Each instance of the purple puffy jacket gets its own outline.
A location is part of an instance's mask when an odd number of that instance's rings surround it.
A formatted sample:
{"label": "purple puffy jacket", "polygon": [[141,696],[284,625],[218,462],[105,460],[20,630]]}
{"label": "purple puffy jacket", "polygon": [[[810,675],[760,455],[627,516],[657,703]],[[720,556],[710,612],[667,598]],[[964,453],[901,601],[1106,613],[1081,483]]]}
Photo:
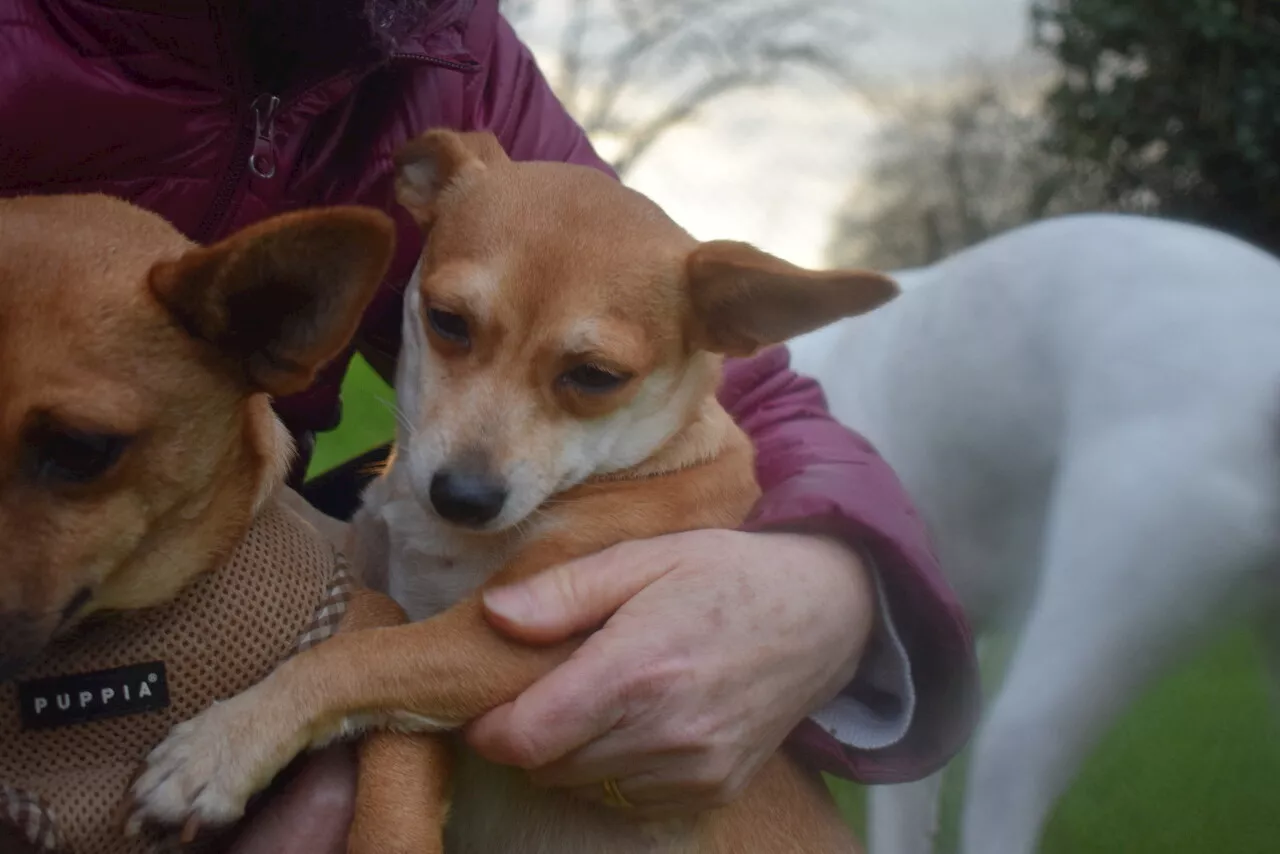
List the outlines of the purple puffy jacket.
{"label": "purple puffy jacket", "polygon": [[[369,204],[391,211],[400,223],[399,248],[391,273],[364,319],[356,346],[376,361],[397,352],[402,290],[422,247],[418,230],[391,202],[392,154],[405,140],[433,127],[492,131],[514,159],[568,161],[608,170],[550,90],[529,53],[498,13],[496,0],[438,0],[392,3],[375,0],[186,0],[0,0],[0,195],[105,191],[162,214],[195,241],[212,241],[268,216],[303,207],[341,203]],[[748,527],[803,527],[839,535],[871,556],[908,659],[916,704],[907,734],[891,746],[870,752],[850,749],[809,720],[793,735],[793,742],[817,768],[870,783],[916,779],[938,768],[960,748],[973,727],[978,682],[969,632],[954,596],[940,574],[923,528],[895,476],[867,443],[831,420],[817,385],[790,372],[785,349],[729,365],[720,398],[754,439],[764,496]],[[335,427],[340,418],[339,384],[351,356],[350,352],[330,365],[310,391],[276,404],[289,429],[302,437]],[[364,13],[369,3],[385,12],[375,33]]]}

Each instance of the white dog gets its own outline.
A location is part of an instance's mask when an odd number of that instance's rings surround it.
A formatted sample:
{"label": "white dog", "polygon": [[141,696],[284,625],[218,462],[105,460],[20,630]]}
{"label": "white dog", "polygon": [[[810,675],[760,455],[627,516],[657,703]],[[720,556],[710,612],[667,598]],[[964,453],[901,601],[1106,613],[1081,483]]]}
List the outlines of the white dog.
{"label": "white dog", "polygon": [[[930,527],[941,559],[979,634],[1013,628],[1018,638],[1003,686],[989,707],[975,743],[962,822],[962,854],[1028,854],[1036,849],[1043,824],[1092,746],[1143,688],[1222,622],[1247,614],[1258,618],[1280,684],[1280,261],[1233,238],[1200,228],[1147,219],[1091,214],[1045,222],[993,239],[931,267],[897,274],[906,293],[883,309],[793,341],[794,367],[821,380],[835,415],[874,443],[900,475]],[[871,838],[873,854],[923,854],[933,849],[939,778],[877,790],[872,793]]]}

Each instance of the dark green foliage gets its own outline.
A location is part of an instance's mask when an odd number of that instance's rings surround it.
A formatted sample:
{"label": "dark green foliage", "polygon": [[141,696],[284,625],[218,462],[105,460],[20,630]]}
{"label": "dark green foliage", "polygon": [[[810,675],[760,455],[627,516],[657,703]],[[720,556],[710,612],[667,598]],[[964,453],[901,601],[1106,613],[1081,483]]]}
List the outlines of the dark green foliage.
{"label": "dark green foliage", "polygon": [[1209,224],[1241,235],[1274,251],[1280,251],[1280,0],[1034,0],[1033,9],[1037,41],[1057,58],[1064,74],[1046,102],[1053,127],[1047,145],[1085,169],[1101,171],[1110,200],[1124,207],[1153,205],[1162,214]]}

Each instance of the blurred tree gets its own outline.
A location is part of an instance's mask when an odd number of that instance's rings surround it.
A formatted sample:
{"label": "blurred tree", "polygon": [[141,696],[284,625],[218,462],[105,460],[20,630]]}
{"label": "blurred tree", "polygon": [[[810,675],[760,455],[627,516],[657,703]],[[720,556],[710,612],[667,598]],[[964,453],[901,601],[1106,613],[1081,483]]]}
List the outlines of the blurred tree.
{"label": "blurred tree", "polygon": [[1049,143],[1053,151],[1101,170],[1109,199],[1121,202],[1147,193],[1162,214],[1199,221],[1240,234],[1274,251],[1280,250],[1280,3],[1275,0],[1033,0],[1037,43],[1047,48],[1061,65],[1061,77],[1046,101],[1053,125]]}
{"label": "blurred tree", "polygon": [[702,109],[727,94],[785,83],[796,72],[817,72],[846,87],[856,79],[851,56],[863,33],[863,20],[857,0],[564,0],[557,4],[538,4],[540,19],[534,22],[532,0],[503,0],[503,11],[516,27],[531,37],[535,24],[555,21],[554,50],[544,67],[558,96],[623,176],[665,132],[696,117]]}
{"label": "blurred tree", "polygon": [[1064,159],[1046,152],[1040,147],[1047,124],[1039,109],[1046,76],[1032,57],[1020,57],[1007,66],[958,69],[944,82],[880,101],[898,105],[872,140],[869,161],[837,218],[828,252],[832,264],[894,269],[927,264],[998,233],[1042,217],[1102,207],[1099,183],[1086,172],[1072,170]]}

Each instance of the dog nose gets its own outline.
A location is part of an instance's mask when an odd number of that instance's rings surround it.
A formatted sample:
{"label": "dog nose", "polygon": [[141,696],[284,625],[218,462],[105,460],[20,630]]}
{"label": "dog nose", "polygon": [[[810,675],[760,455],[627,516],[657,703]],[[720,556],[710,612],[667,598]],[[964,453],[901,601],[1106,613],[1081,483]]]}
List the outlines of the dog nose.
{"label": "dog nose", "polygon": [[442,470],[434,475],[431,481],[429,492],[432,504],[439,515],[446,520],[459,524],[478,527],[490,521],[499,515],[507,497],[506,485],[499,479],[487,474],[476,472]]}

